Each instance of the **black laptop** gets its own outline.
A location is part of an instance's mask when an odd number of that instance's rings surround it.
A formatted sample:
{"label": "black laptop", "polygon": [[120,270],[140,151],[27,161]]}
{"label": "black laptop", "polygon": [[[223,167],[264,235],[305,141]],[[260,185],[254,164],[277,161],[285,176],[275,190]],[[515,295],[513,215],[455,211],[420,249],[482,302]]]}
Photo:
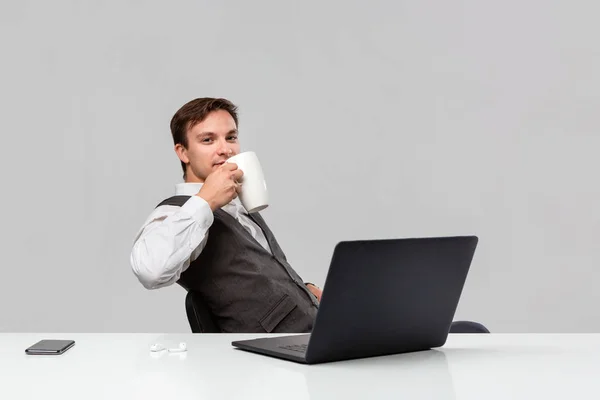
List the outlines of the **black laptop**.
{"label": "black laptop", "polygon": [[344,241],[335,247],[314,326],[310,334],[278,336],[231,342],[235,348],[301,363],[312,364],[427,350],[445,345],[478,241],[476,236],[449,237]]}

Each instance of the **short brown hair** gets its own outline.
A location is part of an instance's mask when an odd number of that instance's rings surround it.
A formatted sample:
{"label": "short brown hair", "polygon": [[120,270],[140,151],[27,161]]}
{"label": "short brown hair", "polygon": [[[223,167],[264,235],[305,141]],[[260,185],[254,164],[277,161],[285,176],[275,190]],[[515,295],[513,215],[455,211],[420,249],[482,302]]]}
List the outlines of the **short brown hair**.
{"label": "short brown hair", "polygon": [[[237,106],[228,100],[223,98],[212,98],[207,97],[203,98],[198,98],[190,101],[181,107],[173,116],[170,123],[170,127],[173,139],[175,145],[180,144],[187,148],[188,144],[187,139],[187,131],[192,128],[197,124],[203,121],[211,112],[219,110],[224,110],[228,112],[234,120],[237,128],[238,124]],[[181,162],[185,178],[186,168],[185,163]]]}

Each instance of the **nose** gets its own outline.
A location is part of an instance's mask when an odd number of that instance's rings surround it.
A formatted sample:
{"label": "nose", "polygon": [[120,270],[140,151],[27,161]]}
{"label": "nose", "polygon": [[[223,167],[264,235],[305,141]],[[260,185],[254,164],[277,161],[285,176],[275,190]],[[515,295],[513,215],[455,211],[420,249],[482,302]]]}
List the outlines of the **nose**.
{"label": "nose", "polygon": [[218,150],[218,154],[220,155],[227,156],[227,157],[232,155],[233,154],[233,150],[228,147],[227,144],[221,144]]}

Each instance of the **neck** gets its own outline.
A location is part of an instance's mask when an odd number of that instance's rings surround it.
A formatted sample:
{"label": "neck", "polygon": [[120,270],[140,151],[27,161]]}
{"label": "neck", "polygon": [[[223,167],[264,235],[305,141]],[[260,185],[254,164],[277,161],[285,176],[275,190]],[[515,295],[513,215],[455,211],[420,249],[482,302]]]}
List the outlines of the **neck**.
{"label": "neck", "polygon": [[187,172],[184,177],[184,182],[187,183],[204,183],[205,180],[196,176],[190,171],[191,172]]}
{"label": "neck", "polygon": [[204,180],[196,178],[194,180],[193,178],[191,179],[186,177],[184,181],[186,183],[204,183]]}

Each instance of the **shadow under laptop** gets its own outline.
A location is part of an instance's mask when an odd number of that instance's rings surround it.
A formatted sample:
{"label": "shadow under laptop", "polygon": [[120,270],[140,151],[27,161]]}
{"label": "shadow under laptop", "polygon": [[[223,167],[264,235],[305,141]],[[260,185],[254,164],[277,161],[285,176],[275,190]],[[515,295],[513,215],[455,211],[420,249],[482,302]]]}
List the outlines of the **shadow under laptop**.
{"label": "shadow under laptop", "polygon": [[[408,353],[356,359],[312,365],[306,365],[264,356],[249,355],[253,360],[255,370],[245,377],[250,380],[253,374],[286,376],[289,382],[293,381],[297,383],[284,389],[284,397],[318,399],[347,398],[400,398],[423,399],[456,399],[452,380],[445,354],[437,350],[428,350]],[[294,396],[289,397],[286,393],[290,393],[295,391]]]}
{"label": "shadow under laptop", "polygon": [[303,369],[311,399],[320,399],[331,398],[331,381],[344,382],[343,389],[349,398],[393,398],[430,399],[456,399],[452,380],[445,354],[437,350],[429,350],[401,354],[350,360],[310,366]]}

